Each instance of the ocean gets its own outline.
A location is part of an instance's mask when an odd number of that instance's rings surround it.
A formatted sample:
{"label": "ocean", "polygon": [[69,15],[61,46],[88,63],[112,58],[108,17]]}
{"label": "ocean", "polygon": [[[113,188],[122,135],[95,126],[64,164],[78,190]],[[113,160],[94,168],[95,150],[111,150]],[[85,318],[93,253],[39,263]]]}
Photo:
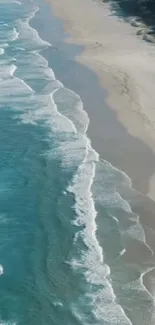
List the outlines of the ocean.
{"label": "ocean", "polygon": [[[111,325],[153,325],[155,320],[154,298],[143,284],[142,276],[147,272],[154,269],[153,250],[146,241],[145,233],[137,214],[132,211],[129,200],[125,200],[121,194],[126,192],[129,198],[133,195],[131,179],[124,173],[102,159],[92,146],[87,134],[89,123],[89,114],[85,111],[83,102],[79,94],[65,85],[54,73],[56,64],[63,71],[63,52],[57,56],[57,62],[48,54],[58,46],[62,25],[49,11],[49,6],[42,0],[15,1],[11,0],[0,0],[0,324],[15,325],[22,324],[45,325],[81,325],[96,324]],[[48,30],[48,21],[46,12],[54,27],[48,32],[53,34],[53,44],[40,36],[42,30]],[[139,257],[141,249],[144,253],[143,260]],[[74,47],[75,53],[81,49]],[[138,245],[139,251],[135,250]]]}

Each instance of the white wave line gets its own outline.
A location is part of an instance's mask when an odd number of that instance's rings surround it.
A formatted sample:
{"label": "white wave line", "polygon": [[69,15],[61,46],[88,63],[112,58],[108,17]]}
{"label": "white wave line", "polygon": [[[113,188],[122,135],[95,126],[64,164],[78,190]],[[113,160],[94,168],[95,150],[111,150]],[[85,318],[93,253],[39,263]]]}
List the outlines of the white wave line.
{"label": "white wave line", "polygon": [[[88,185],[87,192],[89,198],[87,198],[91,201],[93,212],[94,215],[92,216],[93,228],[92,235],[94,242],[94,244],[97,248],[99,253],[100,259],[100,263],[103,264],[104,262],[103,254],[103,250],[99,243],[99,242],[96,236],[97,226],[96,222],[95,220],[97,215],[97,211],[95,209],[95,203],[94,203],[91,189],[95,175],[96,165],[97,160],[98,162],[99,156],[91,146],[91,142],[86,133],[88,128],[89,122],[88,123],[86,127],[85,134],[83,137],[86,141],[86,153],[83,161],[79,167],[79,171],[81,169],[83,165],[87,164],[88,160],[88,158],[89,150],[93,150],[96,155],[96,161],[92,161],[92,174]],[[64,118],[71,123],[74,132],[77,133],[77,130],[72,120],[67,117],[59,112],[53,98],[54,94],[61,88],[57,88],[50,94],[51,100],[52,100],[58,115],[63,116],[63,119]],[[114,293],[113,289],[106,277],[110,274],[110,269],[108,265],[107,264],[107,268],[109,268],[109,272],[105,278],[111,287],[111,289],[113,293],[114,298],[114,302],[116,302],[116,297]],[[119,306],[130,324],[132,324],[121,305],[115,303]],[[26,23],[30,23],[29,22],[35,15],[35,14],[38,10],[37,8],[36,11],[32,13],[31,17],[27,19]],[[130,184],[130,188],[132,186],[132,182],[131,181],[125,173],[124,174]],[[126,250],[125,249],[120,252],[120,256],[124,254]],[[19,35],[16,30],[15,38],[12,40],[15,40]],[[16,67],[16,66],[13,67],[15,67],[12,73],[12,77],[15,71]],[[46,42],[44,42],[48,45],[52,45],[50,43]],[[30,87],[26,84],[29,88],[30,90],[34,92]],[[39,33],[35,30],[35,31],[39,37]],[[81,100],[80,96],[76,94],[79,98]],[[123,200],[119,194],[118,192],[118,194],[122,200]],[[85,223],[85,227],[87,227],[86,225]],[[89,249],[91,250],[90,246]],[[40,52],[40,50],[37,51]],[[71,186],[70,189],[71,191]],[[149,246],[148,247],[151,249]]]}
{"label": "white wave line", "polygon": [[155,266],[152,267],[151,267],[145,272],[141,273],[140,277],[141,283],[143,286],[145,290],[148,294],[153,302],[155,303],[155,297],[153,296],[152,295],[149,291],[144,284],[143,279],[144,275],[145,275],[151,271],[155,269]]}
{"label": "white wave line", "polygon": [[50,95],[51,99],[52,100],[55,107],[55,109],[58,115],[63,117],[64,118],[68,121],[69,121],[69,122],[72,126],[74,134],[75,133],[77,133],[77,130],[73,122],[67,117],[59,112],[57,108],[57,105],[56,105],[53,97],[54,95],[60,88],[55,89]]}
{"label": "white wave line", "polygon": [[[132,187],[132,181],[126,173],[113,166],[112,164],[107,161],[103,159],[99,159],[104,163],[105,162],[112,168],[120,173],[125,176],[125,179],[127,180],[127,184],[134,192],[135,190]],[[143,240],[144,243],[151,253],[153,256],[154,254],[154,252],[151,247],[147,244],[145,231],[140,221],[140,216],[138,215],[137,214],[138,222],[135,223],[140,226],[143,230],[144,239]],[[123,198],[117,190],[116,191],[116,192],[118,196],[123,201],[128,204],[129,212],[134,213],[131,208],[131,207],[127,201],[123,199]],[[142,193],[135,191],[138,193],[140,194]]]}

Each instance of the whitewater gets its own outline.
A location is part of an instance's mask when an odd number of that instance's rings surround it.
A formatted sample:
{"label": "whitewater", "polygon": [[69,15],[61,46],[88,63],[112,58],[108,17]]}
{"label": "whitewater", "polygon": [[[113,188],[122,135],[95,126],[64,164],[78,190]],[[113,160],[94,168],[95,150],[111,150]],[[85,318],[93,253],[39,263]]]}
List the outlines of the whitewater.
{"label": "whitewater", "polygon": [[[47,59],[42,55],[42,51],[53,46],[50,42],[41,39],[38,32],[30,25],[39,11],[38,3],[33,1],[27,2],[9,1],[0,1],[0,91],[0,108],[12,114],[11,119],[15,129],[16,124],[25,127],[30,127],[30,134],[37,138],[36,127],[40,127],[47,131],[43,135],[43,141],[48,143],[47,149],[36,154],[37,159],[44,157],[46,168],[56,160],[59,167],[58,174],[62,171],[68,179],[64,188],[60,189],[54,199],[56,202],[62,195],[62,202],[65,202],[66,198],[73,201],[69,208],[72,213],[72,219],[68,220],[73,230],[72,245],[67,259],[60,258],[73,274],[79,277],[80,284],[75,295],[68,306],[68,324],[72,324],[74,319],[75,324],[140,325],[145,325],[146,318],[131,319],[128,309],[128,300],[123,306],[121,297],[117,293],[131,290],[133,294],[144,295],[144,300],[150,304],[147,314],[150,325],[155,322],[154,299],[143,284],[143,275],[154,268],[154,263],[147,265],[145,270],[135,279],[121,288],[116,278],[118,266],[106,262],[104,250],[97,235],[98,227],[97,220],[98,212],[102,208],[110,210],[112,227],[116,226],[120,242],[120,246],[117,252],[117,259],[125,257],[126,251],[126,238],[137,240],[144,245],[153,258],[154,252],[146,241],[144,229],[140,223],[139,216],[132,212],[129,202],[123,199],[118,189],[132,189],[132,183],[128,176],[114,167],[107,161],[100,159],[99,154],[91,147],[91,141],[87,136],[87,132],[90,122],[82,101],[79,95],[72,90],[65,87],[61,81],[57,79]],[[45,323],[44,314],[50,314],[48,323],[61,324],[66,304],[53,284],[52,292],[48,292],[48,283],[52,283],[52,277],[57,278],[56,283],[63,282],[63,276],[61,279],[61,269],[48,268],[49,261],[56,259],[54,255],[48,260],[44,256],[42,268],[47,264],[48,274],[42,291],[43,272],[41,268],[37,268],[33,271],[34,281],[40,295],[43,293],[45,297],[44,304],[38,302],[41,296],[37,297],[33,306],[33,284],[30,290],[32,297],[32,313],[29,324],[34,321],[38,324],[37,313],[41,313],[41,323]],[[18,318],[20,311],[18,304],[14,307],[13,297],[11,301],[13,312],[9,314],[9,305],[7,313],[0,308],[0,318],[2,324],[22,324],[26,323],[23,315]],[[3,179],[7,190],[2,189],[6,194],[9,201],[9,192],[12,185],[10,180],[12,176],[10,171],[10,178]],[[119,210],[129,218],[132,224],[123,225],[120,215],[114,213]],[[49,232],[47,237],[50,238],[50,228],[40,223],[38,232],[44,238],[42,231]],[[51,179],[51,184],[46,188],[45,180],[42,187],[45,188],[45,207],[50,203],[46,202],[46,194],[51,190],[53,185]],[[7,271],[7,266],[1,264],[0,269],[1,282]],[[34,250],[39,253],[39,247],[44,245],[44,241],[37,246],[37,234],[33,243]],[[62,236],[55,241],[51,246],[56,251]],[[24,289],[19,286],[15,289],[16,295]],[[68,295],[72,295],[72,287],[67,286]],[[8,218],[3,216],[1,224],[8,222]],[[6,279],[7,296],[12,288],[7,288],[7,277]],[[27,150],[31,150],[31,136]],[[47,245],[50,251],[51,236]],[[55,319],[51,317],[52,312],[57,314]],[[35,200],[42,201],[42,195]],[[13,225],[13,214],[10,221]],[[18,148],[18,140],[14,146]],[[14,259],[18,255],[18,251],[14,255]],[[66,206],[61,203],[64,210]],[[32,150],[34,155],[35,145]],[[58,211],[55,211],[55,219]],[[16,169],[16,165],[11,168]],[[51,178],[47,178],[49,183]],[[36,271],[39,275],[37,279]]]}

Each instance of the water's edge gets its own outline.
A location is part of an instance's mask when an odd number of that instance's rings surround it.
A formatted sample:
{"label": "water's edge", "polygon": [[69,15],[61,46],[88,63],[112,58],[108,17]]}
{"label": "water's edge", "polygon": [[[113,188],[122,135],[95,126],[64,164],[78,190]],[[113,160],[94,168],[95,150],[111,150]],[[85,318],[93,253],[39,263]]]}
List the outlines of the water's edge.
{"label": "water's edge", "polygon": [[[60,59],[64,61],[64,66],[62,62],[62,68],[61,73],[57,71],[60,70],[56,68],[57,72],[61,75],[60,80],[62,80],[61,78],[64,71],[63,79],[63,83],[67,84],[68,85],[69,83],[68,78],[68,74],[66,74],[66,71],[64,67],[65,64],[65,59],[66,61],[70,65],[66,67],[70,69],[68,70],[73,69],[73,71],[71,75],[76,73],[75,72],[80,74],[81,70],[80,65],[77,65],[74,60],[74,56],[82,50],[83,49],[78,46],[73,46],[63,43],[63,47],[62,44],[64,36],[64,33],[61,22],[54,17],[52,18],[57,20],[56,24],[58,24],[58,30],[60,30],[60,34],[62,38],[60,42],[60,37],[59,40],[55,39],[55,43],[56,45],[54,51],[53,50],[51,51],[56,53],[51,53],[52,57],[53,59],[54,57],[54,63],[56,62],[55,57],[58,55]],[[150,206],[154,205],[155,204],[145,197],[145,198],[139,194],[138,195],[138,207],[136,202],[135,204],[137,197],[137,193],[136,195],[136,199],[134,198],[135,196],[135,191],[133,191],[132,194],[127,193],[126,197],[130,203],[133,211],[137,213],[137,217],[140,213],[142,216],[142,222],[143,226],[145,226],[145,222],[142,211],[141,205],[144,205],[143,202],[145,203],[145,213],[146,213],[147,208],[150,214]],[[85,105],[85,100],[83,99],[83,95],[82,86],[78,85],[78,87],[77,88],[76,80],[72,83],[72,87],[68,87],[74,90],[78,88],[78,90],[79,95],[80,93]],[[93,147],[98,148],[97,142],[93,141],[93,137],[92,132],[90,132],[90,136],[92,140]],[[102,230],[99,229],[97,233],[98,233],[99,239],[102,243],[101,237],[102,239]],[[97,90],[97,94],[95,98],[98,97],[99,101],[102,101],[103,97],[101,98],[98,91]],[[100,213],[99,212],[97,219],[98,217],[99,224],[102,224]],[[37,25],[34,20],[31,25],[36,27],[37,29]],[[47,40],[49,40],[47,36],[50,28],[48,25],[48,30],[46,31],[47,35],[46,33]],[[44,54],[47,59],[50,54],[45,52]],[[148,248],[152,253],[152,249],[148,246],[150,245],[146,244]],[[110,157],[109,152],[112,149],[108,149],[108,155],[106,156]],[[90,128],[91,128],[91,124],[92,116],[90,119],[90,124],[89,128]],[[142,144],[138,141],[137,141],[137,146]],[[121,195],[124,195],[123,191],[122,192],[119,188]],[[90,84],[89,86],[93,88],[94,84]],[[114,162],[113,158],[107,160]],[[149,154],[150,154],[149,150],[150,149],[146,148],[144,148],[148,150]],[[88,103],[86,101],[86,109],[87,107]],[[129,182],[129,187],[131,186],[131,182]],[[103,240],[103,248],[104,246],[105,242]],[[124,254],[123,250],[122,252],[122,256]],[[64,59],[65,55],[66,56],[68,57]],[[99,86],[95,79],[98,88],[98,86]],[[85,87],[85,92],[87,92],[86,88]],[[120,125],[117,126],[121,129]],[[105,157],[106,155],[106,151],[104,155]],[[88,128],[88,133],[89,135],[89,130]],[[132,197],[132,199],[130,199],[129,198],[130,197]],[[44,36],[46,35],[43,32]],[[123,128],[123,132],[125,131]],[[131,210],[128,212],[132,212]],[[66,52],[64,50],[65,48]],[[135,139],[132,140],[135,141]],[[95,89],[96,91],[96,86]],[[89,113],[89,108],[88,111]],[[137,220],[136,223],[137,225]],[[144,241],[145,243],[145,238]],[[70,77],[70,73],[69,76]],[[72,80],[73,81],[73,77]]]}

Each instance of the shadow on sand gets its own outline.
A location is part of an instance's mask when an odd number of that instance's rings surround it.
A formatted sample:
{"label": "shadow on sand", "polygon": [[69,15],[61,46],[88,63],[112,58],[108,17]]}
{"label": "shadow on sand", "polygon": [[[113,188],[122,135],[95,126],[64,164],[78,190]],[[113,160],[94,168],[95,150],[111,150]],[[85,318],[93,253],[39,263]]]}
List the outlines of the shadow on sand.
{"label": "shadow on sand", "polygon": [[155,38],[151,38],[152,35],[153,36],[155,37],[155,1],[153,0],[103,0],[101,1],[110,3],[112,10],[117,16],[122,17],[127,20],[128,19],[130,20],[131,18],[136,17],[136,20],[132,19],[131,22],[134,26],[138,27],[142,24],[144,24],[150,29],[148,30],[147,31],[147,35],[150,36],[150,37],[144,37],[146,41],[155,42]]}

